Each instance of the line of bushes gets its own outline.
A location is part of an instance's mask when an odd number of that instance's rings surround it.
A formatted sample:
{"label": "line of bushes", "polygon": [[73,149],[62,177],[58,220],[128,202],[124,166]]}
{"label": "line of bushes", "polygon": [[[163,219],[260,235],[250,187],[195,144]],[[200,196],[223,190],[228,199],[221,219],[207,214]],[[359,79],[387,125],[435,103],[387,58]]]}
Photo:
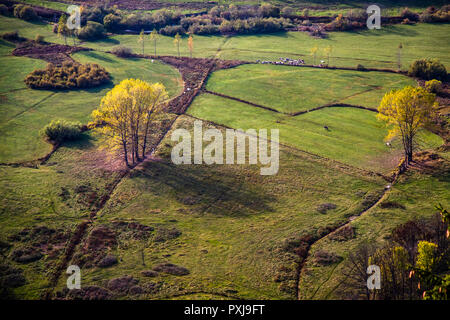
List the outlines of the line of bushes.
{"label": "line of bushes", "polygon": [[29,74],[24,80],[27,86],[34,89],[70,89],[95,87],[101,85],[110,81],[110,75],[104,68],[96,64],[81,64],[71,61],[65,61],[62,65],[58,66],[51,63],[44,69],[38,69]]}

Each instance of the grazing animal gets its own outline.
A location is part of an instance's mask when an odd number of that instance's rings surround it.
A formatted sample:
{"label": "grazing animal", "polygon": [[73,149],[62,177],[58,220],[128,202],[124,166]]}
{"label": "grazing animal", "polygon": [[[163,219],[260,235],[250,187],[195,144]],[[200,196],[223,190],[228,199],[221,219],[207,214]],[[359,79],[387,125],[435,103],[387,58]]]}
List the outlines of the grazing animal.
{"label": "grazing animal", "polygon": [[330,131],[328,127],[329,126],[324,126],[324,130],[325,129],[328,131]]}
{"label": "grazing animal", "polygon": [[392,147],[391,143],[389,141],[388,143],[387,141],[386,146],[391,147]]}

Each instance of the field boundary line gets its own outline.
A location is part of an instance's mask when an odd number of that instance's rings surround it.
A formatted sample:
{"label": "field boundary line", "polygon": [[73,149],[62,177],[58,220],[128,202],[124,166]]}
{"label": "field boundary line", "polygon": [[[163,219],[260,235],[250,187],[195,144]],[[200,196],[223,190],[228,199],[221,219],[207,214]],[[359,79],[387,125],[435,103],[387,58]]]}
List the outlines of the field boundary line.
{"label": "field boundary line", "polygon": [[[377,176],[383,179],[388,182],[392,182],[394,179],[381,173],[353,166],[349,164],[344,163],[334,159],[329,158],[304,150],[292,146],[281,142],[279,142],[279,145],[288,149],[305,154],[316,159],[336,164],[339,171],[349,174],[346,170],[350,171],[357,172],[362,175],[371,176]],[[227,129],[232,129],[240,132],[245,134],[245,132],[213,121],[202,119],[186,113],[184,115],[193,119],[204,121],[213,125]],[[269,139],[267,139],[259,138],[268,142],[272,141]]]}
{"label": "field boundary line", "polygon": [[9,119],[5,122],[5,124],[8,123],[33,109],[34,109],[43,102],[57,94],[57,92],[52,92],[47,96],[43,98],[39,101],[34,104],[30,107],[20,112]]}
{"label": "field boundary line", "polygon": [[[201,93],[209,94],[232,100],[252,106],[276,113],[294,117],[308,113],[326,108],[341,107],[361,109],[378,113],[378,109],[367,107],[362,106],[343,103],[339,102],[335,102],[316,107],[311,109],[290,113],[279,111],[273,108],[261,105],[241,99],[205,89]],[[370,92],[372,90],[369,90],[362,93]],[[341,99],[343,100],[347,98]]]}

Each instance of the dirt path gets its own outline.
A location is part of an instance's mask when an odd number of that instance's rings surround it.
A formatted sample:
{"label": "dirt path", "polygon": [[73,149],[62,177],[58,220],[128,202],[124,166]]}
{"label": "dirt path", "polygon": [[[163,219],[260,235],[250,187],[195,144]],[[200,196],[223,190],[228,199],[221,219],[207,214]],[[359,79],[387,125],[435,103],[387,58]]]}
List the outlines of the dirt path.
{"label": "dirt path", "polygon": [[[296,289],[297,291],[296,295],[298,300],[303,300],[307,298],[300,296],[300,285],[302,277],[305,271],[305,266],[308,261],[309,256],[311,247],[315,245],[318,242],[338,232],[346,227],[367,213],[372,209],[378,206],[385,199],[392,187],[398,180],[399,176],[404,173],[406,169],[402,161],[397,172],[396,173],[391,184],[387,185],[376,201],[375,201],[362,211],[356,215],[352,216],[345,222],[331,229],[328,229],[328,232],[315,239],[307,246],[304,256],[300,257],[301,261],[298,266],[297,281]],[[322,283],[316,290],[314,294],[308,299],[312,299],[322,285],[328,281],[331,277],[332,273],[331,273],[327,280]]]}

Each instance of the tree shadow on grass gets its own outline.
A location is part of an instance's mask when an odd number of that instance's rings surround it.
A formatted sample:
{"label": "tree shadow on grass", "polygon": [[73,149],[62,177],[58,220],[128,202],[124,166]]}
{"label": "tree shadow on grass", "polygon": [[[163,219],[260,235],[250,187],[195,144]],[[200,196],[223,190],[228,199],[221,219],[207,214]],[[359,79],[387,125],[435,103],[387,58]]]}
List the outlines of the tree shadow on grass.
{"label": "tree shadow on grass", "polygon": [[85,51],[84,54],[85,55],[90,57],[94,59],[100,60],[106,62],[112,63],[116,63],[117,62],[113,59],[105,55],[100,54],[94,51]]}
{"label": "tree shadow on grass", "polygon": [[94,145],[93,141],[96,140],[87,132],[85,132],[81,134],[81,136],[77,139],[72,141],[68,141],[64,142],[61,146],[67,148],[81,150],[85,150],[94,147]]}
{"label": "tree shadow on grass", "polygon": [[135,171],[130,177],[132,178],[143,177],[152,185],[154,192],[166,196],[172,196],[179,202],[185,205],[188,211],[193,211],[200,214],[207,213],[225,216],[239,216],[239,217],[273,211],[269,204],[277,199],[270,195],[266,194],[262,188],[244,181],[239,175],[237,170],[235,174],[229,170],[221,170],[217,167],[202,165],[175,165],[171,163],[154,161],[156,162],[146,162],[143,166],[143,170]]}
{"label": "tree shadow on grass", "polygon": [[418,31],[411,29],[413,28],[403,28],[396,25],[386,26],[381,25],[383,27],[379,30],[370,30],[364,29],[360,30],[350,31],[350,33],[353,33],[366,36],[369,37],[377,37],[389,35],[396,35],[404,37],[414,37],[418,35]]}

